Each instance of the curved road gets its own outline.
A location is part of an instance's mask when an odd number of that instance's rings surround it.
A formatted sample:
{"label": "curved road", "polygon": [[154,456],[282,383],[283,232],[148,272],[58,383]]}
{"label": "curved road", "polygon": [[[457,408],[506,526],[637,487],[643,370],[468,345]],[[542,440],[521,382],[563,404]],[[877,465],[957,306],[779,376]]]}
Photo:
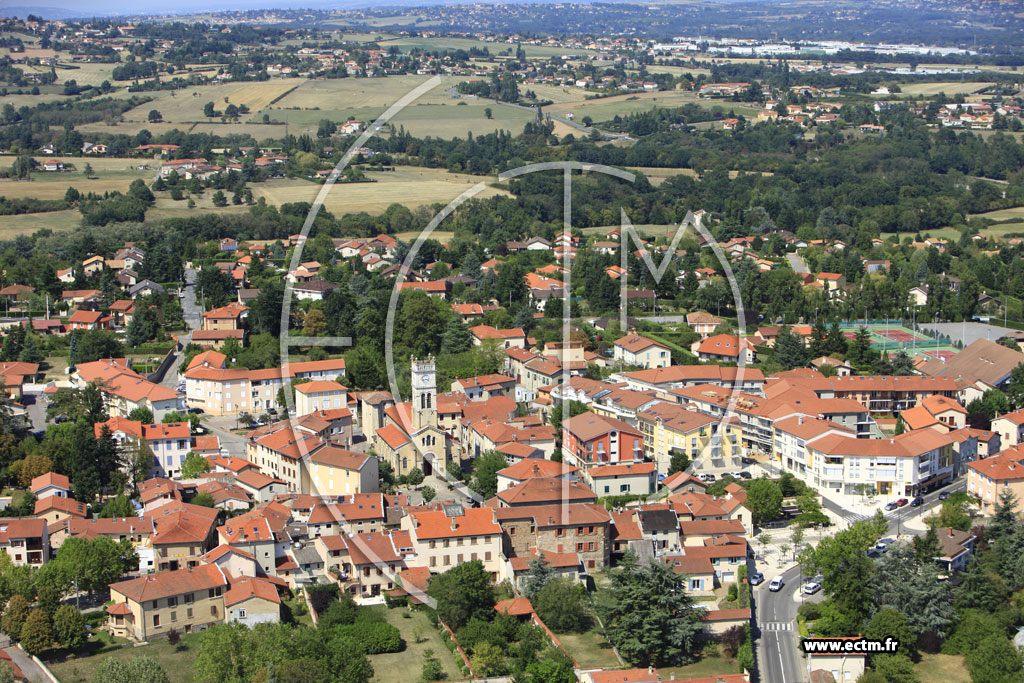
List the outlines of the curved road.
{"label": "curved road", "polygon": [[[757,653],[759,662],[760,682],[765,683],[802,683],[809,679],[805,661],[801,652],[797,623],[797,611],[801,603],[800,594],[804,578],[800,566],[794,566],[782,574],[784,586],[779,592],[769,592],[767,581],[754,589],[754,616]],[[914,508],[907,506],[885,514],[889,524],[886,536],[907,535],[924,535],[924,530],[906,529],[902,524],[909,518],[923,516],[942,502],[937,498],[941,492],[953,493],[966,487],[961,477],[952,484],[924,496],[924,505]],[[852,512],[823,497],[824,506],[850,523],[871,518],[870,516]],[[802,598],[808,601],[821,601],[825,595],[823,590],[816,595]]]}

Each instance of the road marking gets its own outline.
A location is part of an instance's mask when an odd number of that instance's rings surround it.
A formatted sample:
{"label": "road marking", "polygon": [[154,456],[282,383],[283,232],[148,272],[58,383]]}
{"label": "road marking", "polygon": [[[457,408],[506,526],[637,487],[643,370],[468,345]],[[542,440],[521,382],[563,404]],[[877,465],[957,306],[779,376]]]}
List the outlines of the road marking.
{"label": "road marking", "polygon": [[792,622],[766,622],[761,624],[761,629],[765,631],[792,631]]}

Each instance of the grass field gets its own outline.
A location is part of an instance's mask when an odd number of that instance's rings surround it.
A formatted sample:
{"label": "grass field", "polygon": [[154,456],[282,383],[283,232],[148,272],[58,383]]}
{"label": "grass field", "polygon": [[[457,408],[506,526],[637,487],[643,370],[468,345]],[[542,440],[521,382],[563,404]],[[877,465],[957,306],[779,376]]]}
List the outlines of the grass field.
{"label": "grass field", "polygon": [[188,683],[192,676],[192,666],[198,641],[200,634],[183,634],[178,646],[172,646],[167,639],[160,639],[142,647],[122,646],[128,642],[123,639],[116,639],[105,632],[97,632],[90,642],[92,655],[84,657],[75,657],[63,662],[47,662],[47,666],[62,683],[87,683],[93,680],[93,672],[98,663],[107,657],[126,659],[144,655],[154,658],[167,674],[171,683]]}
{"label": "grass field", "polygon": [[129,122],[148,122],[148,114],[151,109],[159,110],[166,123],[201,122],[208,120],[203,114],[203,108],[207,102],[214,102],[216,109],[221,111],[229,104],[248,106],[251,112],[257,112],[267,107],[271,101],[292,88],[301,85],[304,81],[297,79],[275,79],[261,82],[244,82],[197,86],[181,90],[161,91],[145,94],[155,99],[124,113],[123,118]]}
{"label": "grass field", "polygon": [[[435,230],[431,233],[430,238],[442,243],[448,243],[454,236],[454,232],[450,231]],[[419,237],[421,233],[420,231],[406,231],[408,232],[395,233],[394,237],[399,240],[405,241],[411,243]]]}
{"label": "grass field", "polygon": [[1009,223],[994,225],[980,231],[981,234],[988,237],[1001,237],[1013,234],[1024,234],[1024,222]]}
{"label": "grass field", "polygon": [[[400,167],[394,172],[369,174],[379,182],[371,183],[335,184],[324,203],[325,208],[339,216],[347,212],[365,211],[372,214],[382,213],[392,203],[400,203],[412,208],[437,202],[446,204],[479,182],[494,182],[494,177],[453,174],[441,169]],[[322,185],[308,181],[295,179],[291,180],[278,180],[251,185],[255,197],[265,197],[268,203],[278,205],[288,202],[305,201],[312,202]],[[502,190],[486,186],[476,197],[481,198],[506,193]]]}
{"label": "grass field", "polygon": [[[951,240],[959,240],[960,236],[960,232],[952,227],[933,229],[921,232],[922,237],[928,237]],[[915,233],[905,232],[901,233],[883,232],[880,236],[884,241],[894,236],[901,242],[907,237],[914,238]]]}
{"label": "grass field", "polygon": [[902,96],[930,96],[944,93],[949,96],[953,96],[957,94],[970,94],[990,86],[992,82],[968,81],[942,81],[921,83],[901,84]]}
{"label": "grass field", "polygon": [[582,668],[606,667],[613,668],[622,666],[615,654],[610,644],[598,628],[585,633],[579,634],[571,633],[559,634],[558,638],[567,651],[574,657]]}
{"label": "grass field", "polygon": [[75,208],[63,211],[5,216],[0,216],[0,240],[9,240],[23,234],[31,234],[41,229],[50,229],[56,232],[67,231],[80,227],[81,215]]}
{"label": "grass field", "polygon": [[756,115],[758,110],[753,107],[735,103],[700,99],[691,91],[676,90],[678,91],[650,92],[617,95],[609,97],[554,104],[544,109],[550,113],[561,114],[574,113],[578,119],[585,115],[590,116],[595,122],[612,120],[614,116],[647,111],[658,107],[665,108],[674,108],[689,104],[694,104],[710,109],[717,107],[725,111],[731,111],[749,116]]}
{"label": "grass field", "polygon": [[959,655],[930,654],[922,653],[920,662],[913,666],[921,681],[942,681],[946,683],[971,683],[972,680],[966,668],[964,657]]}
{"label": "grass field", "polygon": [[703,657],[695,663],[681,667],[665,668],[659,668],[658,671],[663,680],[676,679],[684,679],[710,677],[722,674],[739,672],[739,665],[735,659],[721,656],[716,657]]}
{"label": "grass field", "polygon": [[385,611],[386,620],[400,630],[405,647],[401,652],[375,655],[368,657],[374,669],[373,683],[402,683],[419,680],[426,649],[432,650],[449,679],[463,678],[454,655],[444,646],[436,629],[431,626],[423,612],[419,611],[409,611],[404,608],[396,608]]}
{"label": "grass field", "polygon": [[[345,79],[306,81],[268,109],[257,113],[257,119],[267,112],[272,120],[286,123],[290,132],[314,132],[322,118],[338,122],[351,118],[367,121],[374,120],[401,98],[428,80],[428,76],[398,76],[381,79]],[[392,119],[394,126],[402,125],[414,135],[449,138],[465,136],[468,132],[482,134],[502,129],[518,132],[533,118],[532,112],[499,105],[483,99],[452,96],[447,90],[465,78],[443,77],[441,85],[424,94]],[[270,134],[265,128],[254,135],[261,136]],[[491,108],[492,118],[488,119],[485,111]]]}
{"label": "grass field", "polygon": [[980,214],[975,214],[968,217],[970,218],[985,218],[997,221],[1003,221],[1015,219],[1024,219],[1024,207],[1012,207],[1014,208],[1003,209]]}
{"label": "grass field", "polygon": [[74,187],[84,194],[91,191],[101,195],[107,191],[126,191],[133,180],[140,178],[147,180],[152,179],[154,171],[121,170],[117,171],[101,171],[93,164],[95,173],[87,178],[80,170],[93,160],[79,159],[75,162],[78,167],[78,172],[33,173],[31,181],[0,181],[0,196],[15,198],[59,199],[64,197],[68,187]]}
{"label": "grass field", "polygon": [[248,207],[244,205],[235,205],[229,204],[224,207],[215,207],[212,203],[212,194],[216,192],[208,189],[201,195],[192,197],[196,206],[190,209],[187,205],[187,200],[171,200],[168,192],[158,193],[154,206],[149,209],[146,214],[146,219],[150,221],[193,216],[199,213],[207,214],[211,213],[228,214],[244,213],[248,211]]}

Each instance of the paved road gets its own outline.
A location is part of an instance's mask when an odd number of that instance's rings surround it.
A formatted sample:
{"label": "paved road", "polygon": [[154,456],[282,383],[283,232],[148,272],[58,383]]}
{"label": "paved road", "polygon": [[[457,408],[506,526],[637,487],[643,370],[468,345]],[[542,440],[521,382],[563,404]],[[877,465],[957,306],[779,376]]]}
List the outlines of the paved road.
{"label": "paved road", "polygon": [[[806,680],[803,660],[799,650],[799,636],[797,624],[797,613],[800,603],[798,598],[802,580],[801,570],[797,565],[781,575],[784,582],[782,590],[774,593],[767,590],[767,581],[754,590],[755,611],[754,615],[760,637],[757,642],[762,683],[799,683]],[[813,599],[820,600],[822,594],[818,593]]]}
{"label": "paved road", "polygon": [[809,273],[809,270],[802,258],[799,254],[793,252],[785,254],[794,272],[802,274]]}
{"label": "paved road", "polygon": [[[800,650],[796,619],[803,579],[801,568],[797,565],[782,574],[785,583],[782,590],[774,593],[767,590],[767,581],[755,590],[755,622],[759,629],[758,649],[763,683],[800,683],[807,680],[805,661]],[[938,497],[942,491],[950,493],[966,488],[962,478],[950,485],[924,496],[924,505],[914,508],[907,506],[885,514],[889,524],[887,535],[924,535],[924,530],[908,529],[904,525],[908,519],[922,517],[942,503]],[[870,516],[852,512],[823,497],[823,506],[851,523],[870,518]],[[825,593],[821,592],[815,596],[806,596],[805,600],[820,600]]]}

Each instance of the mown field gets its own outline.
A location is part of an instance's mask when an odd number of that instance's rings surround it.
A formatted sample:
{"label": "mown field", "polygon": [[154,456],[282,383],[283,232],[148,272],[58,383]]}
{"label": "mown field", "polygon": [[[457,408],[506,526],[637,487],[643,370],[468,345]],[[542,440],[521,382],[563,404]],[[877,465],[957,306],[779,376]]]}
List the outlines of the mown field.
{"label": "mown field", "polygon": [[589,116],[596,122],[611,120],[614,116],[647,111],[658,107],[665,108],[674,108],[689,104],[697,104],[706,109],[721,108],[723,112],[731,111],[748,116],[755,116],[758,110],[754,107],[726,101],[699,99],[692,91],[649,92],[618,95],[609,97],[552,104],[544,110],[562,115],[574,113],[578,121],[584,116]]}
{"label": "mown field", "polygon": [[968,217],[972,218],[985,218],[997,221],[1002,221],[1014,219],[1024,219],[1024,207],[1012,207],[1014,208],[1002,209],[980,214],[975,214]]}
{"label": "mown field", "polygon": [[903,96],[930,96],[944,93],[949,96],[960,94],[966,95],[983,89],[990,86],[993,82],[971,81],[942,81],[935,82],[900,84]]}
{"label": "mown field", "polygon": [[61,231],[68,231],[76,228],[80,225],[81,215],[75,208],[62,211],[28,214],[0,216],[0,241],[12,239],[23,234],[31,234],[41,229],[50,229],[56,232]]}
{"label": "mown field", "polygon": [[[373,214],[383,213],[390,204],[398,202],[412,208],[438,202],[446,204],[481,181],[493,183],[494,177],[474,176],[449,173],[442,169],[430,169],[400,167],[394,172],[368,174],[379,182],[335,184],[324,203],[325,208],[336,215],[364,211]],[[253,184],[251,188],[255,197],[265,197],[267,202],[277,205],[288,202],[313,201],[323,185],[306,180],[288,179]],[[504,191],[487,186],[476,197],[481,198],[505,193]]]}

